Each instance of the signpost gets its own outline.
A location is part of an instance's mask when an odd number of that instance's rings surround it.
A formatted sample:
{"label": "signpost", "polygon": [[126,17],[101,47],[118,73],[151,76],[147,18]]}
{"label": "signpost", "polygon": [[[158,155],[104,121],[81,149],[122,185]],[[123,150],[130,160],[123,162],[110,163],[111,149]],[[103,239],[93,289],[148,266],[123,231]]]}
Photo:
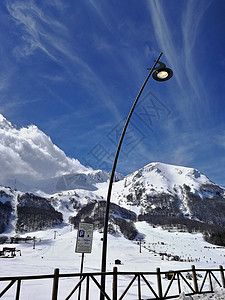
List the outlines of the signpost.
{"label": "signpost", "polygon": [[78,228],[76,245],[75,252],[78,253],[91,253],[92,248],[93,232],[93,224],[87,223],[79,223],[79,227]]}
{"label": "signpost", "polygon": [[[81,266],[80,273],[84,272],[83,271],[84,253],[91,253],[92,249],[93,233],[93,224],[87,223],[79,223],[79,227],[78,227],[76,244],[75,251],[77,253],[82,253]],[[78,300],[80,300],[81,289],[81,285],[80,284],[78,296]]]}

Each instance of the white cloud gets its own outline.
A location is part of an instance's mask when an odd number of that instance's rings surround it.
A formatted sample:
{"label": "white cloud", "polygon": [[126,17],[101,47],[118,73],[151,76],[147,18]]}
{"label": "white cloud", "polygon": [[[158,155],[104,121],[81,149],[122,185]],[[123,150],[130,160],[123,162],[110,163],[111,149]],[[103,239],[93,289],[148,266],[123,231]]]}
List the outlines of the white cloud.
{"label": "white cloud", "polygon": [[83,166],[77,160],[66,157],[65,153],[52,143],[51,139],[47,136],[35,126],[30,126],[27,128],[16,129],[9,124],[9,127],[2,117],[0,124],[0,152],[1,156],[0,165],[1,170],[5,170],[0,175],[1,180],[8,178],[20,178],[29,177],[25,180],[44,179],[61,175],[63,174],[84,171],[88,170]]}

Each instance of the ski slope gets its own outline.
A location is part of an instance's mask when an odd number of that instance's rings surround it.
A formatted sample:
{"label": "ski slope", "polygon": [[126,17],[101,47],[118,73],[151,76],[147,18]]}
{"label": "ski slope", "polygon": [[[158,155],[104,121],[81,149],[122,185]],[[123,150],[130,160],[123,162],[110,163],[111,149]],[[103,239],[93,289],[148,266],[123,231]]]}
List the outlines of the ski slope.
{"label": "ski slope", "polygon": [[[190,269],[193,264],[198,268],[219,268],[219,265],[225,265],[225,248],[212,245],[205,242],[200,233],[196,234],[190,234],[186,232],[177,232],[176,230],[169,232],[158,227],[154,228],[144,222],[138,222],[135,227],[146,237],[141,242],[141,246],[135,241],[130,241],[120,236],[115,236],[109,235],[108,242],[107,271],[112,271],[115,264],[115,259],[120,259],[122,264],[117,266],[119,271],[155,271],[158,266],[162,271]],[[43,231],[33,232],[28,235],[36,237],[35,249],[33,249],[33,240],[28,243],[1,245],[0,250],[2,250],[3,246],[16,247],[17,250],[21,250],[22,256],[17,255],[15,258],[0,258],[1,270],[1,276],[16,276],[53,274],[55,268],[59,268],[61,273],[80,273],[81,254],[75,253],[76,236],[77,232],[69,226],[50,229]],[[51,299],[52,280],[48,279],[32,281],[22,282],[21,299],[26,300],[44,300]],[[100,272],[101,262],[102,234],[96,231],[94,233],[93,245],[91,254],[85,254],[84,267],[83,272]],[[74,286],[74,279],[64,278],[60,280],[59,295],[59,299],[63,299],[67,296]],[[166,256],[159,255],[159,253],[164,253],[180,256],[183,261],[172,261]],[[15,294],[14,286],[5,295],[2,299],[12,299]],[[121,287],[118,287],[119,291],[129,282],[129,278],[123,278]],[[131,289],[130,293],[126,299],[135,299],[133,290]],[[143,299],[147,299],[148,294],[144,289]],[[2,290],[7,284],[1,282],[0,287]],[[93,300],[97,299],[97,295],[93,294]],[[164,284],[168,284],[167,280],[163,279]],[[205,297],[201,299],[210,299]],[[134,288],[136,292],[137,286]],[[110,282],[108,288],[110,289]]]}

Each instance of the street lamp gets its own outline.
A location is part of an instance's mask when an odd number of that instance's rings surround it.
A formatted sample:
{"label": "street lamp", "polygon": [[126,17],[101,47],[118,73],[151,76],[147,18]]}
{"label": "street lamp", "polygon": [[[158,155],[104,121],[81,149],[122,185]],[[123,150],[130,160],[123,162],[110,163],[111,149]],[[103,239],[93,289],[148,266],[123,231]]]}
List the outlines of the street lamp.
{"label": "street lamp", "polygon": [[160,66],[156,68],[155,69],[155,70],[152,76],[156,81],[166,81],[170,79],[173,75],[173,71],[170,69],[168,67],[167,69],[165,64],[161,62],[158,62]]}
{"label": "street lamp", "polygon": [[[108,223],[109,217],[110,203],[112,188],[115,172],[118,158],[120,150],[129,122],[134,110],[137,103],[142,93],[144,88],[153,72],[153,78],[158,81],[165,81],[170,79],[173,75],[172,69],[166,68],[165,63],[159,62],[159,60],[163,53],[161,52],[159,56],[153,65],[142,86],[135,100],[128,116],[122,132],[115,156],[109,183],[107,196],[105,213],[104,226],[103,240],[102,253],[102,259],[101,272],[103,273],[101,277],[101,287],[104,292],[105,290],[105,278],[106,266],[107,244],[107,239]],[[104,294],[100,292],[100,300],[104,300]],[[156,68],[157,63],[160,65]]]}

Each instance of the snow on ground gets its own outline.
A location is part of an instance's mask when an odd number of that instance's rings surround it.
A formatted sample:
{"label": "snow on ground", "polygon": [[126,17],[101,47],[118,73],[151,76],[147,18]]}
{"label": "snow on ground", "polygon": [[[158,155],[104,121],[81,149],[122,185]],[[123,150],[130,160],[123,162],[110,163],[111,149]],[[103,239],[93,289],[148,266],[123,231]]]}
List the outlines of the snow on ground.
{"label": "snow on ground", "polygon": [[[204,241],[201,234],[190,234],[186,232],[181,233],[176,231],[169,232],[160,228],[154,228],[144,222],[138,222],[136,225],[138,230],[145,235],[145,245],[143,240],[141,246],[141,254],[140,247],[136,241],[129,241],[122,237],[108,235],[108,242],[107,271],[112,271],[115,264],[115,259],[120,259],[122,264],[117,266],[119,271],[125,271],[129,272],[136,271],[155,271],[158,266],[162,271],[173,270],[191,269],[191,265],[195,265],[198,268],[219,268],[219,265],[225,265],[225,248],[220,247],[216,247]],[[35,236],[37,241],[33,250],[33,242],[17,244],[9,244],[8,247],[14,247],[22,252],[22,256],[17,255],[15,258],[0,258],[1,272],[1,277],[6,276],[36,275],[53,274],[55,268],[59,268],[61,273],[80,273],[81,254],[75,253],[75,246],[77,231],[73,230],[71,226],[64,227],[29,233],[31,237]],[[52,279],[22,282],[22,300],[44,300],[51,299]],[[83,272],[100,272],[101,262],[102,241],[101,240],[102,234],[98,232],[94,232],[93,246],[91,254],[85,254],[84,267]],[[59,295],[59,299],[65,299],[74,286],[75,279],[60,278]],[[120,295],[131,279],[129,275],[128,277],[121,277],[118,288]],[[168,260],[168,256],[160,256],[159,253],[167,253],[173,255],[178,255],[182,258],[183,262]],[[131,300],[137,298],[137,284],[135,284],[125,299]],[[12,287],[1,299],[13,299],[15,291]],[[143,286],[143,300],[149,297],[148,291]],[[111,293],[111,282],[109,281],[106,286]],[[152,276],[149,280],[154,285],[156,281]],[[163,286],[168,285],[168,280],[163,279]],[[0,290],[7,284],[0,282]],[[98,299],[95,291],[92,299]],[[216,298],[194,298],[192,299],[216,299]],[[0,245],[0,250],[4,247],[8,245]],[[189,299],[184,297],[179,299]],[[221,295],[219,299],[223,299]]]}

